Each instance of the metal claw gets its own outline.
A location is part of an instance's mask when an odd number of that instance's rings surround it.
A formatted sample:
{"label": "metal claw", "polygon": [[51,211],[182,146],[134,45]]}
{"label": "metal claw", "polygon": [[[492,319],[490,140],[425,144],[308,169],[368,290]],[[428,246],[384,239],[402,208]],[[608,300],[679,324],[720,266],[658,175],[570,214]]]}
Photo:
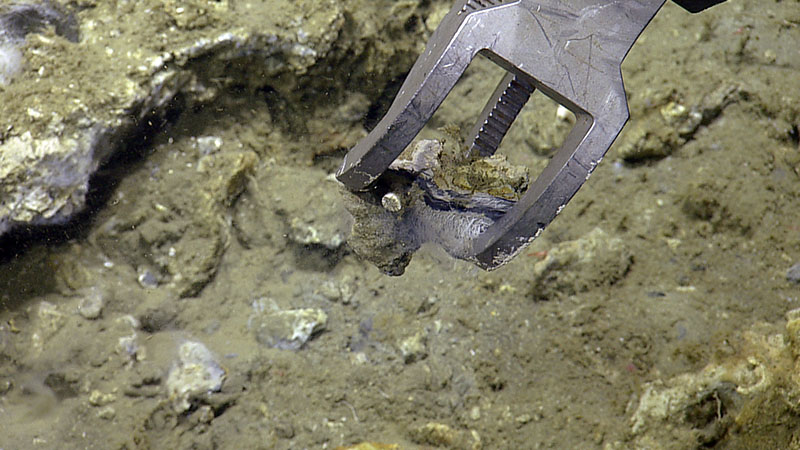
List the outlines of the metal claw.
{"label": "metal claw", "polygon": [[629,116],[620,67],[631,46],[666,0],[459,0],[445,17],[412,69],[389,110],[374,130],[347,154],[336,178],[353,191],[363,190],[376,181],[422,129],[478,53],[483,53],[509,72],[499,85],[472,131],[470,151],[486,157],[495,152],[508,129],[533,91],[537,89],[573,112],[576,117],[576,124],[547,167],[507,213],[483,229],[467,242],[466,258],[487,269],[499,267],[511,259],[536,237],[555,217],[583,184],[616,138]]}
{"label": "metal claw", "polygon": [[490,156],[495,153],[511,125],[534,91],[535,87],[513,73],[507,73],[499,83],[492,96],[480,114],[473,130],[469,135],[473,138],[468,157],[473,155]]}

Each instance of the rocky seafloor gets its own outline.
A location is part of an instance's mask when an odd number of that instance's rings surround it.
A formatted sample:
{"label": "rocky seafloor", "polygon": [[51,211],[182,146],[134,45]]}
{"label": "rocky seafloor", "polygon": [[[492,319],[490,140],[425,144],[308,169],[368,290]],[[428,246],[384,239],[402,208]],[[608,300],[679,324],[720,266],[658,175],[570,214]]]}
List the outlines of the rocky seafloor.
{"label": "rocky seafloor", "polygon": [[[284,1],[81,1],[5,3],[0,8],[0,406],[1,448],[378,448],[800,448],[800,379],[797,367],[800,240],[800,53],[800,1],[730,1],[695,16],[667,3],[622,65],[633,119],[585,187],[535,243],[506,267],[487,273],[425,245],[399,278],[386,277],[352,251],[347,242],[352,222],[333,174],[345,153],[379,119],[450,2],[413,0]],[[539,95],[525,108],[500,149],[514,165],[540,170],[569,127],[550,100]],[[496,66],[477,60],[419,138],[452,140],[452,129],[468,129],[499,77]]]}

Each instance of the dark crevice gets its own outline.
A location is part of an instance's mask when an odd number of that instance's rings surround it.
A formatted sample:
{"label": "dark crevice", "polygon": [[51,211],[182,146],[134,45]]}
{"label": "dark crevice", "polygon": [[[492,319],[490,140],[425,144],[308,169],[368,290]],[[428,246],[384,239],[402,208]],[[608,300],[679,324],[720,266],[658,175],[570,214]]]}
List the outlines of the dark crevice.
{"label": "dark crevice", "polygon": [[376,100],[371,104],[363,121],[363,125],[366,130],[370,131],[375,128],[380,120],[387,112],[393,100],[399,91],[408,73],[403,74],[390,80],[386,85]]}
{"label": "dark crevice", "polygon": [[269,86],[263,86],[257,90],[257,94],[265,101],[272,117],[275,122],[293,134],[297,135],[309,133],[304,121],[307,116],[300,114],[296,106],[277,90]]}

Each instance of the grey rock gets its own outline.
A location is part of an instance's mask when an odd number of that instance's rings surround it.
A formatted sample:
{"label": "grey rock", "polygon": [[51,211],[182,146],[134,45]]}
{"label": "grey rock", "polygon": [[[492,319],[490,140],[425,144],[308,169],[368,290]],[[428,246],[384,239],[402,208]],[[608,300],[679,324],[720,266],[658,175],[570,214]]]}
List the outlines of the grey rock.
{"label": "grey rock", "polygon": [[5,5],[0,5],[0,40],[12,43],[21,43],[29,33],[39,32],[49,26],[53,27],[56,34],[76,43],[79,38],[79,29],[77,21],[72,12],[60,7],[57,3],[48,1],[26,3],[20,2],[9,2]]}
{"label": "grey rock", "polygon": [[256,339],[259,343],[270,347],[288,350],[298,350],[315,335],[324,330],[327,324],[327,314],[323,311],[311,308],[292,309],[284,310],[278,308],[274,301],[262,298],[254,301],[253,306],[254,312],[248,320],[248,328],[253,332]]}
{"label": "grey rock", "polygon": [[166,381],[167,394],[172,403],[173,409],[179,413],[187,411],[191,406],[190,400],[203,397],[215,392],[219,392],[226,377],[226,372],[218,363],[211,352],[201,343],[192,341],[187,341],[180,346],[178,353],[178,359],[170,371]]}
{"label": "grey rock", "polygon": [[29,132],[9,138],[0,143],[0,228],[0,235],[12,228],[16,224],[24,223],[34,225],[61,223],[83,208],[89,178],[99,165],[98,153],[95,147],[103,140],[100,127],[80,131],[76,137],[34,136]]}
{"label": "grey rock", "polygon": [[788,269],[786,275],[787,281],[794,283],[800,283],[800,263],[796,263]]}
{"label": "grey rock", "polygon": [[87,289],[83,293],[83,297],[78,306],[78,313],[83,317],[87,319],[92,320],[99,318],[102,312],[104,305],[104,300],[102,291],[95,287]]}
{"label": "grey rock", "polygon": [[0,86],[7,85],[21,72],[24,65],[24,60],[21,51],[14,45],[0,41]]}

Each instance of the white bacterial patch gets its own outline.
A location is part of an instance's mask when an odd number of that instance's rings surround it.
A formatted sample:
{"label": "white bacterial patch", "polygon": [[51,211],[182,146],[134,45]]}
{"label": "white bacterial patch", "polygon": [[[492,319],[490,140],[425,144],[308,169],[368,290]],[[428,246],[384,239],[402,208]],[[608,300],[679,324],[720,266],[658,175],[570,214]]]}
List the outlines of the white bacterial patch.
{"label": "white bacterial patch", "polygon": [[5,42],[0,44],[0,85],[9,85],[13,78],[22,71],[24,60],[23,55],[17,47],[9,43]]}

